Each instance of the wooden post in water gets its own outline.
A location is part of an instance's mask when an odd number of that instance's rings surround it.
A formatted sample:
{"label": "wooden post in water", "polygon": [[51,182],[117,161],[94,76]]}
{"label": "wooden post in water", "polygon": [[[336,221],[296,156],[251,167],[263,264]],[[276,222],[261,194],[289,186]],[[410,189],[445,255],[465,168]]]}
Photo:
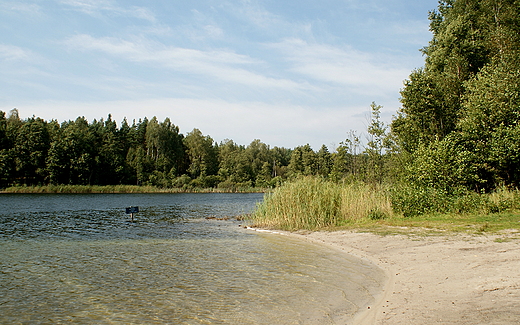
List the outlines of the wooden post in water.
{"label": "wooden post in water", "polygon": [[137,206],[126,207],[126,214],[130,214],[131,218],[131,221],[134,222],[134,214],[139,212],[139,207]]}

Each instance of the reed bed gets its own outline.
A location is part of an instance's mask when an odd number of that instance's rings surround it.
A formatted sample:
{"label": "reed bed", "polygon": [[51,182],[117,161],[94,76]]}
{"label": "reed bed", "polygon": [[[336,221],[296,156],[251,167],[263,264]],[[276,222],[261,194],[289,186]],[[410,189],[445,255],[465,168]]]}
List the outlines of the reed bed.
{"label": "reed bed", "polygon": [[0,191],[2,193],[13,193],[26,194],[35,193],[33,194],[44,193],[242,193],[265,192],[267,189],[255,188],[241,188],[231,189],[209,188],[163,188],[152,186],[142,185],[144,186],[132,185],[106,185],[102,186],[98,185],[45,185],[43,186],[17,186],[9,187]]}
{"label": "reed bed", "polygon": [[292,182],[286,183],[265,196],[264,200],[251,215],[251,219],[255,227],[274,228],[288,230],[307,229],[312,230],[336,227],[363,219],[380,219],[393,215],[390,200],[381,186],[371,186],[363,183],[339,184],[316,177],[305,177]]}
{"label": "reed bed", "polygon": [[161,189],[151,186],[120,185],[109,185],[105,186],[91,185],[46,185],[42,186],[15,186],[6,188],[1,192],[6,193],[81,193],[147,193],[160,192]]}

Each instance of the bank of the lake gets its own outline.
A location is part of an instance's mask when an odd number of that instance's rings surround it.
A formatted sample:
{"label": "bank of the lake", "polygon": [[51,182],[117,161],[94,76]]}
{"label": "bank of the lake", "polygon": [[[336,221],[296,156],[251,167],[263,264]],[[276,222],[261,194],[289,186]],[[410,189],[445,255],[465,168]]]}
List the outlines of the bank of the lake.
{"label": "bank of the lake", "polygon": [[401,234],[385,236],[367,232],[345,231],[321,232],[283,232],[287,235],[303,240],[330,245],[348,254],[371,260],[385,271],[389,279],[383,293],[373,305],[367,307],[356,320],[355,324],[502,324],[518,324],[520,313],[518,306],[520,299],[520,273],[517,268],[520,263],[520,230],[507,230],[492,234],[480,234],[454,233],[433,235],[429,232],[419,228],[400,229]]}
{"label": "bank of the lake", "polygon": [[266,197],[251,216],[254,225],[274,231],[285,230],[285,234],[306,240],[328,244],[352,255],[368,259],[385,270],[389,280],[379,301],[359,315],[357,324],[517,324],[520,314],[517,307],[520,300],[520,274],[517,269],[520,264],[520,194],[518,190],[503,189],[490,193],[476,193],[466,192],[456,195],[432,189],[389,188],[381,184],[350,183],[340,184],[317,178],[303,178],[293,182],[285,184]]}
{"label": "bank of the lake", "polygon": [[181,188],[166,188],[144,185],[44,185],[42,186],[14,186],[3,189],[0,190],[0,193],[19,193],[23,194],[40,193],[53,193],[51,194],[68,193],[82,194],[91,193],[170,193],[263,193],[270,190],[265,188],[247,187],[210,188],[185,187]]}

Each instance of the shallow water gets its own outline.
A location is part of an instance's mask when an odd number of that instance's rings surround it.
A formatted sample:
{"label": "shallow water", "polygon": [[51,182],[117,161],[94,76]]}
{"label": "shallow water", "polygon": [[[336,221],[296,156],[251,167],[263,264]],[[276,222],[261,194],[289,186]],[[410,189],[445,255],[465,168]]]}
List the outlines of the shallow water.
{"label": "shallow water", "polygon": [[[380,270],[364,262],[326,247],[307,243],[283,236],[253,232],[239,227],[240,221],[221,221],[205,218],[233,216],[251,211],[262,198],[262,194],[76,194],[72,195],[0,195],[0,324],[18,323],[149,324],[330,324],[346,322],[362,306],[373,301],[373,294],[378,293],[383,275]],[[130,222],[123,208],[132,205],[141,206],[135,222]]]}

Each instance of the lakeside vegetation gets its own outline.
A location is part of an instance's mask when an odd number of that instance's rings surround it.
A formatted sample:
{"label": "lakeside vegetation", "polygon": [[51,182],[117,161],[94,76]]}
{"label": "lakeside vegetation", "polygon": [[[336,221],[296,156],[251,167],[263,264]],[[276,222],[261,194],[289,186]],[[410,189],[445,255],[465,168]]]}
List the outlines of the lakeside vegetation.
{"label": "lakeside vegetation", "polygon": [[[265,199],[250,216],[250,221],[254,227],[292,231],[305,229],[312,230],[364,229],[381,232],[400,232],[402,227],[419,227],[432,231],[457,231],[477,233],[498,231],[508,229],[517,229],[520,234],[520,191],[503,189],[488,193],[480,194],[468,191],[457,195],[447,195],[417,192],[411,201],[409,191],[416,190],[411,188],[397,188],[389,186],[360,183],[339,183],[310,175],[285,184],[266,195]],[[403,197],[409,198],[407,202],[403,202]]]}
{"label": "lakeside vegetation", "polygon": [[46,193],[50,194],[63,193],[73,193],[77,194],[96,193],[262,193],[267,191],[270,189],[260,188],[249,188],[245,187],[235,188],[188,188],[164,188],[147,185],[63,185],[45,185],[43,186],[14,186],[3,189],[0,193],[21,194],[42,194]]}

